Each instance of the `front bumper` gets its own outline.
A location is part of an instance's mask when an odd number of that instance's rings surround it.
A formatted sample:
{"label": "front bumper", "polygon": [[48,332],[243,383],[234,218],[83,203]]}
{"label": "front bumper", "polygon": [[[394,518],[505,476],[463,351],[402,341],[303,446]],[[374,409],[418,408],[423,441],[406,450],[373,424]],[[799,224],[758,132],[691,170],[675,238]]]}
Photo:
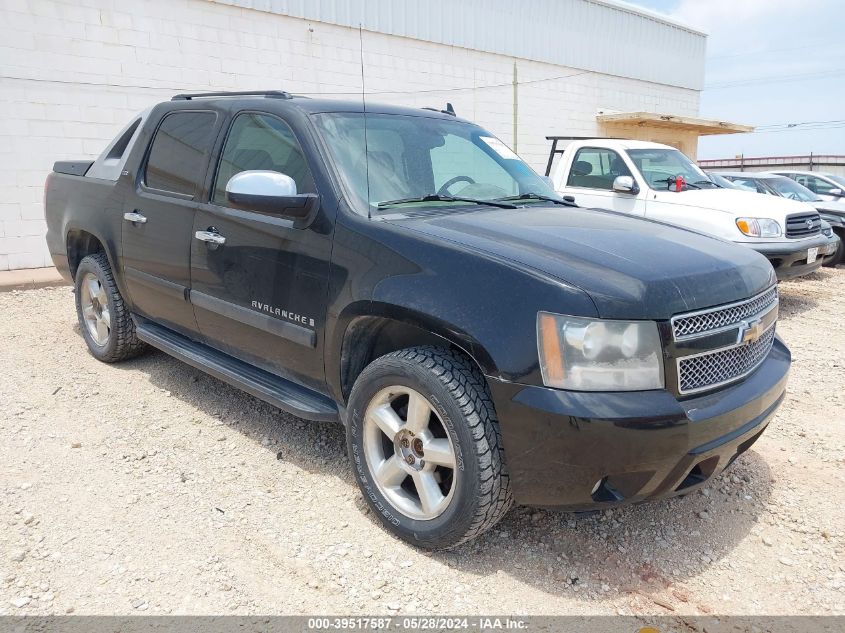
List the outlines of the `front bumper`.
{"label": "front bumper", "polygon": [[826,246],[820,249],[819,256],[823,258],[823,262],[826,263],[833,258],[839,248],[840,238],[835,232],[829,238],[828,236]]}
{"label": "front bumper", "polygon": [[[794,242],[784,242],[754,243],[742,242],[742,245],[748,246],[765,256],[771,263],[779,280],[785,280],[805,275],[815,271],[823,264],[821,252],[826,246],[827,238],[820,233],[818,236]],[[814,262],[808,263],[808,252],[809,248],[818,248],[819,252]]]}
{"label": "front bumper", "polygon": [[666,390],[610,393],[571,392],[488,379],[496,407],[515,500],[524,505],[555,507],[573,511],[608,507],[689,492],[719,473],[759,438],[784,396],[791,355],[785,345],[777,338],[768,357],[756,371],[737,384],[706,395],[680,400]]}

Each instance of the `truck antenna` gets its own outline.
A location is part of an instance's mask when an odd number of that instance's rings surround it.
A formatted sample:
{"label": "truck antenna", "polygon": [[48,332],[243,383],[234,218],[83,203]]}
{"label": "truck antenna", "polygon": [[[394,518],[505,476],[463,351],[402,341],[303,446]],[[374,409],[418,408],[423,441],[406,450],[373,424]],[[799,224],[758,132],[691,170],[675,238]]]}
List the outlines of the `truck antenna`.
{"label": "truck antenna", "polygon": [[365,90],[365,80],[364,57],[363,45],[362,26],[359,21],[359,45],[360,53],[361,75],[362,94],[364,143],[365,171],[367,186],[367,205],[368,219],[371,218],[370,191],[368,155],[367,122],[367,116]]}

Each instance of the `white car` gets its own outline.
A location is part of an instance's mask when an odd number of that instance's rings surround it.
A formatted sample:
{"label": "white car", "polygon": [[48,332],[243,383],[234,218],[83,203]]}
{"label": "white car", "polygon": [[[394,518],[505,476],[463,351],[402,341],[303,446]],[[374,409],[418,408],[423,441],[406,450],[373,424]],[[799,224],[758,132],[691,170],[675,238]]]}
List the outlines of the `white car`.
{"label": "white car", "polygon": [[821,172],[804,171],[794,170],[778,170],[770,173],[786,176],[794,180],[819,196],[822,200],[831,201],[840,201],[845,200],[845,177],[839,175]]}
{"label": "white car", "polygon": [[705,233],[752,248],[768,258],[780,279],[796,277],[815,271],[822,263],[818,250],[827,243],[821,232],[821,220],[814,206],[802,202],[720,187],[679,150],[667,145],[644,141],[609,139],[574,140],[562,151],[553,144],[550,166],[557,153],[563,154],[549,174],[558,193],[572,197],[579,206],[608,209],[673,224]]}

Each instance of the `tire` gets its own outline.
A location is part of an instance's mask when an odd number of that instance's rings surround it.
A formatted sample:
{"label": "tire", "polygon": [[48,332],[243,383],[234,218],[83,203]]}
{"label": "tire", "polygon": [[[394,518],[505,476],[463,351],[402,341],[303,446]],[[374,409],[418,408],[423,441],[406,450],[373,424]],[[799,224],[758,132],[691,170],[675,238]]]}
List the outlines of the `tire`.
{"label": "tire", "polygon": [[78,267],[75,277],[75,288],[76,308],[81,332],[92,355],[99,360],[105,362],[117,362],[134,357],[145,351],[146,345],[137,338],[134,322],[115,283],[108,259],[104,253],[97,253],[83,258]]}
{"label": "tire", "polygon": [[354,474],[366,501],[387,529],[408,542],[425,549],[444,549],[454,547],[480,535],[498,522],[513,504],[497,418],[485,379],[475,365],[462,355],[437,347],[414,347],[382,356],[366,367],[354,384],[349,401],[347,428],[347,443]]}
{"label": "tire", "polygon": [[837,249],[830,259],[824,263],[824,267],[835,267],[840,264],[845,260],[845,230],[840,229],[835,231],[840,239]]}

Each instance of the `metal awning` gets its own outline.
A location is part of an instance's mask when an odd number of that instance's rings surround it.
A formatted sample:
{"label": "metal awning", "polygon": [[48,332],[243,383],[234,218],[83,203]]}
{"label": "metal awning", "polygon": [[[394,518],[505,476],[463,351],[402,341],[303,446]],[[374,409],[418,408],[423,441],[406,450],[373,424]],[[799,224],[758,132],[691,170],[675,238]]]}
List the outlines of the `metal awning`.
{"label": "metal awning", "polygon": [[694,132],[701,136],[706,135],[745,133],[754,131],[753,126],[695,117],[673,115],[644,112],[612,112],[605,113],[601,112],[595,116],[598,122],[609,126],[622,125],[631,125],[652,128],[662,128]]}

